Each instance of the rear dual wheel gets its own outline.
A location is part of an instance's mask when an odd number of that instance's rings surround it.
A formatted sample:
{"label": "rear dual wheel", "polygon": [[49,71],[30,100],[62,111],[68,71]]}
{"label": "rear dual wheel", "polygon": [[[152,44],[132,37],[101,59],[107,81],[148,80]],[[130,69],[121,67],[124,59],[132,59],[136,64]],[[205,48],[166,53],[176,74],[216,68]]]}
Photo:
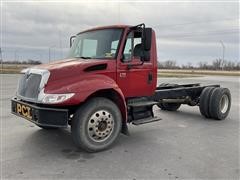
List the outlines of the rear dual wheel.
{"label": "rear dual wheel", "polygon": [[220,88],[210,87],[206,87],[202,92],[200,96],[200,100],[199,107],[201,114],[207,118],[212,118],[217,120],[221,120],[225,119],[228,115],[230,110],[231,104],[231,95],[229,89],[225,88]]}
{"label": "rear dual wheel", "polygon": [[200,96],[200,100],[199,105],[200,103],[199,107],[201,114],[207,118],[210,118],[210,111],[209,113],[210,107],[209,109],[210,105],[210,98],[214,89],[216,88],[212,87],[207,87],[205,88],[204,88]]}

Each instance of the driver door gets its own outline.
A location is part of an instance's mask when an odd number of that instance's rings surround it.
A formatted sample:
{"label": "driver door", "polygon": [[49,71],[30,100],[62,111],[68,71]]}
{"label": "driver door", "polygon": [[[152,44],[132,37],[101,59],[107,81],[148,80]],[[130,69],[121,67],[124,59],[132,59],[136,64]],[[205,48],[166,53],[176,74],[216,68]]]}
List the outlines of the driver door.
{"label": "driver door", "polygon": [[124,49],[122,53],[122,59],[118,62],[117,73],[117,82],[125,97],[133,97],[148,96],[152,95],[155,88],[154,86],[153,88],[154,83],[153,82],[153,65],[152,61],[148,61],[142,62],[140,56],[142,50],[141,47],[142,40],[141,35],[139,32],[131,31],[127,36]]}

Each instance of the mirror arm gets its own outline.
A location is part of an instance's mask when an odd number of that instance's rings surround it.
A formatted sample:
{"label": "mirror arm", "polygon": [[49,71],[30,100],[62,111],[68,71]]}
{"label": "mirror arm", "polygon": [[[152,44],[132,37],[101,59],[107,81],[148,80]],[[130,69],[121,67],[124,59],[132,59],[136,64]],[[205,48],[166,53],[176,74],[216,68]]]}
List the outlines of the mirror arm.
{"label": "mirror arm", "polygon": [[71,36],[70,39],[70,48],[72,45],[72,39],[76,37],[77,36]]}
{"label": "mirror arm", "polygon": [[140,27],[143,26],[143,28],[145,28],[145,24],[143,23],[133,26],[130,27],[130,30],[135,30]]}

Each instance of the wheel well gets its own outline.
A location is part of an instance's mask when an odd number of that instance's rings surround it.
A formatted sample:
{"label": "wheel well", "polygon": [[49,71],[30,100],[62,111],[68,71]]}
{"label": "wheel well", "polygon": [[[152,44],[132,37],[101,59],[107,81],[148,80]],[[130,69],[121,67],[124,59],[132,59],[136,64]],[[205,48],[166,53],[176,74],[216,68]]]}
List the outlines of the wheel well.
{"label": "wheel well", "polygon": [[103,97],[107,98],[111,100],[119,107],[122,117],[122,121],[125,122],[127,121],[126,111],[126,107],[125,102],[124,100],[118,92],[113,89],[104,89],[106,90],[101,90],[97,91],[89,96],[86,100],[86,101],[94,97]]}

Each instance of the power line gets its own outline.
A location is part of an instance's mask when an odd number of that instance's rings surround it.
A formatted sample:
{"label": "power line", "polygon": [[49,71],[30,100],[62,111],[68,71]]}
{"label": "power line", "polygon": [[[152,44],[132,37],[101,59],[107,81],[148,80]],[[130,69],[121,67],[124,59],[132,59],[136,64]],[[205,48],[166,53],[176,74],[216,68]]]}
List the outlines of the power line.
{"label": "power line", "polygon": [[203,36],[212,36],[225,35],[223,36],[227,35],[231,35],[239,32],[229,32],[227,33],[223,33],[209,34],[195,35],[191,36],[187,36],[183,37],[185,36],[181,37],[182,36],[176,37],[163,37],[161,38],[166,38],[170,39],[174,38],[175,39],[179,39],[190,38],[200,36],[200,37]]}
{"label": "power line", "polygon": [[[239,22],[239,18],[235,18],[233,19],[222,19],[216,20],[200,21],[190,22],[178,24],[163,25],[160,24],[155,26],[152,26],[153,28],[158,27],[162,27],[160,28],[164,27],[162,28],[168,27],[172,27],[186,25],[196,24],[209,23],[214,22],[225,21],[229,21],[238,20]],[[159,30],[161,29],[156,29]]]}
{"label": "power line", "polygon": [[165,38],[186,38],[191,37],[202,36],[217,35],[223,34],[227,35],[228,34],[239,33],[239,29],[227,29],[229,30],[225,30],[211,31],[202,32],[198,33],[200,32],[193,34],[195,33],[185,34],[167,34],[166,36],[166,34],[162,36],[158,34],[158,37]]}

